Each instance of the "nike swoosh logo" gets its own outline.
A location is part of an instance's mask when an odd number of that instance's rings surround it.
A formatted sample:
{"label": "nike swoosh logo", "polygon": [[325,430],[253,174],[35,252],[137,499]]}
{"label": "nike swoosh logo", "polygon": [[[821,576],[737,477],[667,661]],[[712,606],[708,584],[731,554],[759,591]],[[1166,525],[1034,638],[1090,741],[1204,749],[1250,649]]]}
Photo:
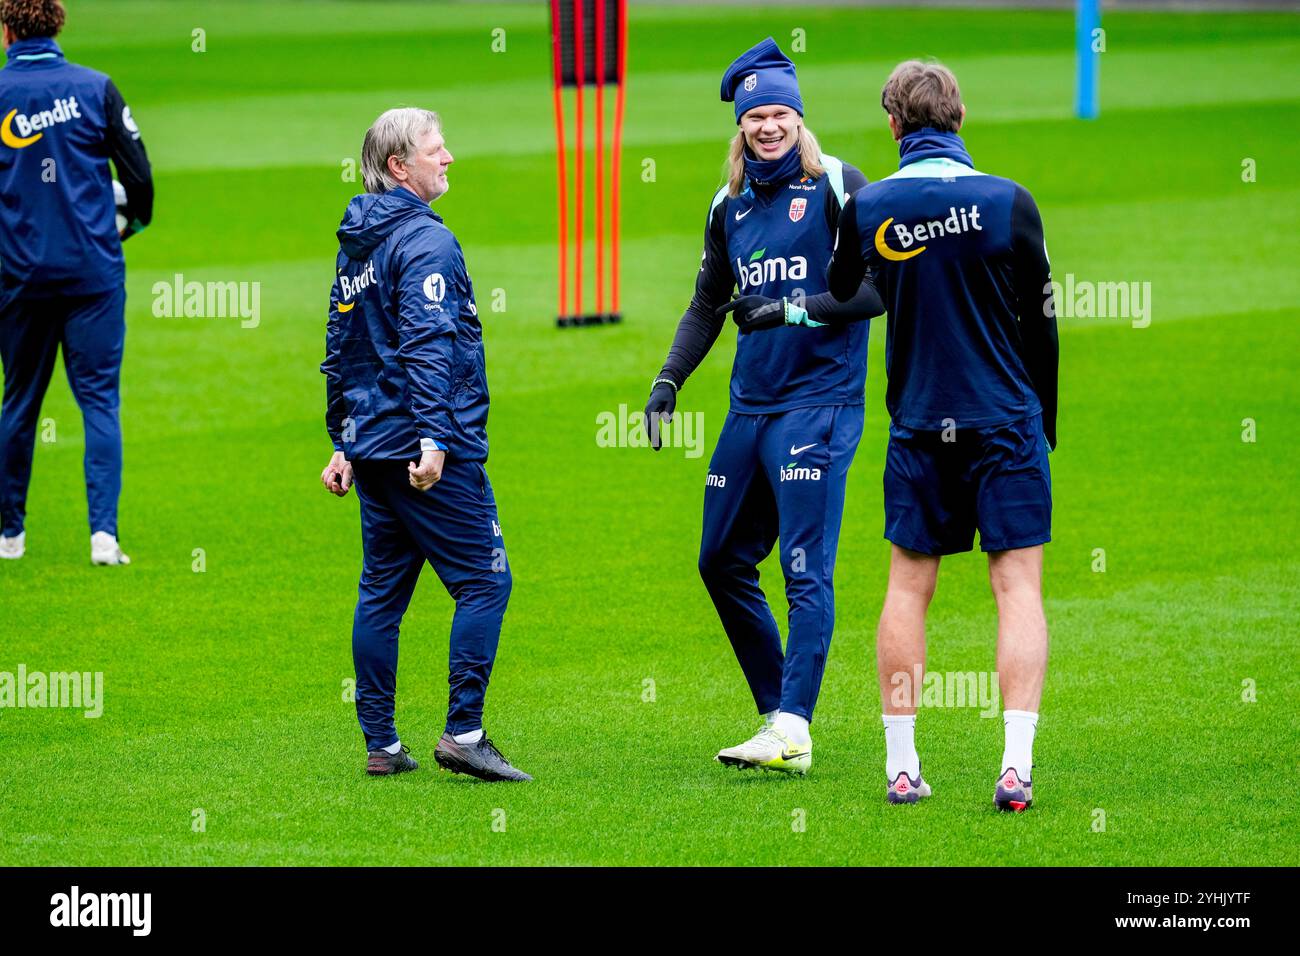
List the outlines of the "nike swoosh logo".
{"label": "nike swoosh logo", "polygon": [[749,208],[744,213],[736,212],[735,215],[735,221],[740,221],[752,211],[753,207]]}
{"label": "nike swoosh logo", "polygon": [[817,443],[814,443],[806,445],[797,448],[792,445],[790,452],[791,455],[798,455],[803,451],[816,446]]}
{"label": "nike swoosh logo", "polygon": [[791,752],[783,750],[781,754],[781,760],[790,760],[803,755],[803,752]]}

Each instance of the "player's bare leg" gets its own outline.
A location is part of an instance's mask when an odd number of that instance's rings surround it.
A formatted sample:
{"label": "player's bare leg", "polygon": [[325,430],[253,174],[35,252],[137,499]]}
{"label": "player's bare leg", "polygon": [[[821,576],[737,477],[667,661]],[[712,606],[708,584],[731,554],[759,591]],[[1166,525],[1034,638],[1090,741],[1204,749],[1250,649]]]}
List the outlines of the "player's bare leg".
{"label": "player's bare leg", "polygon": [[925,617],[935,590],[940,559],[892,545],[889,581],[877,635],[877,663],[887,747],[887,797],[891,803],[913,803],[932,792],[922,778],[914,741],[915,719],[925,661]]}
{"label": "player's bare leg", "polygon": [[999,619],[997,653],[997,664],[1004,709],[1005,741],[1001,775],[995,788],[994,806],[1001,810],[1023,811],[1032,804],[1032,749],[1048,655],[1048,634],[1042,599],[1042,575],[1043,547],[1039,546],[989,553],[990,582],[997,603]]}

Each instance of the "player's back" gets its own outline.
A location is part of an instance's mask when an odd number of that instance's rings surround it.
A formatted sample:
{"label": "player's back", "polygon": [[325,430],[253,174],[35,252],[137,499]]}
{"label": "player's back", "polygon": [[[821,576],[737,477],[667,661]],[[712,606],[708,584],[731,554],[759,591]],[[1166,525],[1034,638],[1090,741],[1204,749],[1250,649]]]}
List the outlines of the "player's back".
{"label": "player's back", "polygon": [[[26,294],[89,294],[122,285],[123,261],[116,223],[108,144],[108,77],[102,73],[67,61],[52,38],[32,38],[12,43],[0,79],[0,258],[6,288],[21,287]],[[123,119],[131,127],[128,110]]]}
{"label": "player's back", "polygon": [[949,158],[919,160],[856,193],[853,204],[863,255],[872,270],[888,312],[886,353],[888,384],[887,402],[895,423],[911,428],[937,430],[950,426],[979,427],[1015,421],[1041,411],[1022,358],[1016,264],[1022,233],[1017,224],[1034,204],[1027,191],[1009,179],[983,174]]}

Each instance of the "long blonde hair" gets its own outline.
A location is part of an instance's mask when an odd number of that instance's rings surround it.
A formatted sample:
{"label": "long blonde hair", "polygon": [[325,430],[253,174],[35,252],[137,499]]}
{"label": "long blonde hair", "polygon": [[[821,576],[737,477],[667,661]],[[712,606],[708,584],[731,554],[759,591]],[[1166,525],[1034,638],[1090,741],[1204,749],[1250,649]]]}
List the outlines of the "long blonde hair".
{"label": "long blonde hair", "polygon": [[[724,175],[727,180],[728,196],[733,198],[739,195],[742,190],[745,179],[744,157],[745,139],[743,130],[738,130],[730,143],[728,154],[724,167]],[[801,123],[795,148],[799,150],[804,174],[812,178],[817,178],[825,174],[825,168],[821,163],[821,150],[817,139],[811,130]]]}

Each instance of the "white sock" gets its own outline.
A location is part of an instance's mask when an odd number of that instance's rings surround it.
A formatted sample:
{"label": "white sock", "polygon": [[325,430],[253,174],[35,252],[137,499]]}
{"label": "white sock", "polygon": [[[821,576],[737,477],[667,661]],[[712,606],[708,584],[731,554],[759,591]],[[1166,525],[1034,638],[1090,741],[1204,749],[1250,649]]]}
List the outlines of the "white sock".
{"label": "white sock", "polygon": [[792,743],[801,745],[810,743],[809,722],[802,717],[788,712],[778,711],[772,725],[786,735]]}
{"label": "white sock", "polygon": [[480,728],[475,730],[459,734],[453,735],[453,739],[457,744],[476,743],[483,737],[483,730]]}
{"label": "white sock", "polygon": [[1004,710],[1005,745],[1002,760],[1002,772],[1009,768],[1014,768],[1021,781],[1030,781],[1032,768],[1032,747],[1039,713],[1019,710]]}
{"label": "white sock", "polygon": [[397,754],[401,748],[401,744],[400,739],[392,745],[382,748],[385,752],[391,755]]}
{"label": "white sock", "polygon": [[774,710],[769,712],[761,714],[764,728],[768,727],[773,725],[779,713],[779,710]]}
{"label": "white sock", "polygon": [[900,772],[906,772],[911,779],[917,779],[920,774],[920,761],[915,747],[914,736],[916,715],[886,715],[882,715],[885,732],[887,749],[886,772],[888,779],[892,782]]}

